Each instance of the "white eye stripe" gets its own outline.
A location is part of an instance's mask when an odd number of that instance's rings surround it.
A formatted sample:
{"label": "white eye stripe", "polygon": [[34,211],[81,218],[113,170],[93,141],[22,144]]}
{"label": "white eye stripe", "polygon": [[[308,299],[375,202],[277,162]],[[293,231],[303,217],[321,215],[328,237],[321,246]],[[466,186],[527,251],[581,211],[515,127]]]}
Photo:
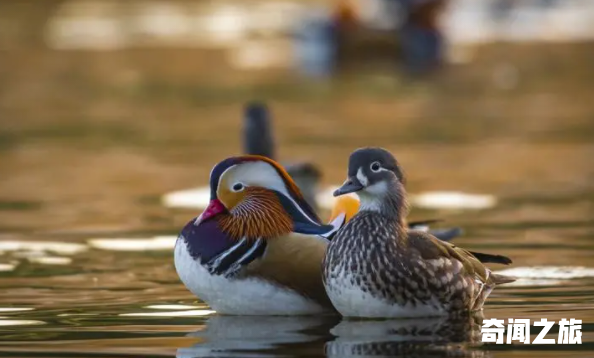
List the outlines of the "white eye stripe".
{"label": "white eye stripe", "polygon": [[315,218],[306,213],[302,207],[295,201],[282,177],[272,165],[268,163],[259,161],[255,161],[233,165],[223,172],[220,177],[219,183],[224,176],[228,183],[240,183],[247,187],[254,186],[276,191],[284,195],[303,216],[313,224],[319,224]]}
{"label": "white eye stripe", "polygon": [[359,167],[356,176],[359,181],[363,186],[367,186],[369,182],[368,178],[367,177],[364,173],[363,171],[363,167]]}

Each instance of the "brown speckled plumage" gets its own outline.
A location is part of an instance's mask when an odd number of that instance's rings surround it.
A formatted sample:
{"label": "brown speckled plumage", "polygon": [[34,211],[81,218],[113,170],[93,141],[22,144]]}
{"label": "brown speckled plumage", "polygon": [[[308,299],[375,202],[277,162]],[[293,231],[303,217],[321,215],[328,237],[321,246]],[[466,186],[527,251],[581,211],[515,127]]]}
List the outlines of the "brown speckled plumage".
{"label": "brown speckled plumage", "polygon": [[[486,298],[486,292],[490,291],[496,282],[489,280],[486,268],[477,260],[464,251],[454,246],[440,241],[423,232],[411,231],[403,235],[393,220],[372,212],[362,212],[347,224],[330,244],[323,264],[325,281],[345,271],[349,271],[353,274],[352,283],[374,296],[403,306],[409,304],[413,306],[428,304],[438,305],[448,311],[460,311],[469,308],[473,310],[480,309]],[[487,284],[484,292],[483,283]],[[431,298],[437,299],[431,303]]]}
{"label": "brown speckled plumage", "polygon": [[[362,180],[368,183],[355,191],[364,191],[371,186],[381,184],[384,192],[376,188],[360,195],[367,195],[367,200],[373,204],[362,210],[338,232],[329,245],[323,264],[323,278],[326,289],[334,304],[344,316],[377,316],[382,314],[382,310],[395,312],[386,312],[386,316],[414,316],[448,314],[472,311],[481,309],[490,291],[498,284],[513,281],[513,279],[491,273],[481,262],[469,252],[453,245],[439,240],[427,233],[405,229],[403,216],[406,193],[399,177],[400,171],[389,170],[373,172],[366,170],[370,163],[381,161],[375,153],[379,150],[385,156],[386,152],[379,149],[367,149],[349,162],[349,187],[354,187],[353,181]],[[377,309],[365,307],[366,301],[371,306],[377,299]],[[394,159],[394,167],[400,169]],[[390,166],[381,162],[384,167]]]}

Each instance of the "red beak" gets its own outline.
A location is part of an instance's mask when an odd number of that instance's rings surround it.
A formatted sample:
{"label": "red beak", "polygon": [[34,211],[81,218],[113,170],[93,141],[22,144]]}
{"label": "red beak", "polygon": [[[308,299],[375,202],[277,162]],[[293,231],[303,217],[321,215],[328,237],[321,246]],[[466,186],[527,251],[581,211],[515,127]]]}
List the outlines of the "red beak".
{"label": "red beak", "polygon": [[208,206],[198,218],[195,222],[195,226],[206,220],[226,211],[226,210],[225,206],[217,199],[213,199],[215,200],[211,200]]}

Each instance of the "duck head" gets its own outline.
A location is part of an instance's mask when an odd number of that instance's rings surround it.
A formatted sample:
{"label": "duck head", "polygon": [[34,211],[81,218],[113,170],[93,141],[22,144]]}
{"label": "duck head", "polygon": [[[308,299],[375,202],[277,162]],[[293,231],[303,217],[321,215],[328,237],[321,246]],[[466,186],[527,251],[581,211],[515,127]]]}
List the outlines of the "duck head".
{"label": "duck head", "polygon": [[238,239],[243,237],[252,238],[273,238],[293,232],[319,235],[323,236],[333,230],[332,226],[322,225],[320,220],[313,210],[305,200],[297,186],[287,172],[277,163],[271,159],[262,156],[250,155],[226,158],[214,167],[210,175],[210,182],[211,194],[210,203],[204,212],[196,219],[195,226],[211,220],[216,220],[221,230],[231,237]]}
{"label": "duck head", "polygon": [[340,188],[333,193],[334,197],[356,192],[360,200],[360,211],[369,210],[378,212],[401,219],[406,215],[408,208],[404,186],[405,180],[402,169],[392,154],[383,148],[362,148],[353,152],[349,158],[347,179]]}

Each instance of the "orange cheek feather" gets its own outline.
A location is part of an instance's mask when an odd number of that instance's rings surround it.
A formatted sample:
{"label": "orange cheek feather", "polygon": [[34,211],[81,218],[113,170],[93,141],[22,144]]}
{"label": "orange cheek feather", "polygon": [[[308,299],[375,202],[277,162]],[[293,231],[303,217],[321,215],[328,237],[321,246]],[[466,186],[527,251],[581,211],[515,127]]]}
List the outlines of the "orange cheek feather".
{"label": "orange cheek feather", "polygon": [[286,212],[276,195],[268,190],[261,188],[250,187],[246,189],[241,196],[231,193],[239,198],[228,198],[230,202],[238,201],[234,207],[228,207],[230,211],[230,215],[222,216],[219,220],[220,228],[234,238],[239,239],[245,237],[250,239],[265,238],[269,239],[288,234],[293,230],[293,223],[290,217]]}

